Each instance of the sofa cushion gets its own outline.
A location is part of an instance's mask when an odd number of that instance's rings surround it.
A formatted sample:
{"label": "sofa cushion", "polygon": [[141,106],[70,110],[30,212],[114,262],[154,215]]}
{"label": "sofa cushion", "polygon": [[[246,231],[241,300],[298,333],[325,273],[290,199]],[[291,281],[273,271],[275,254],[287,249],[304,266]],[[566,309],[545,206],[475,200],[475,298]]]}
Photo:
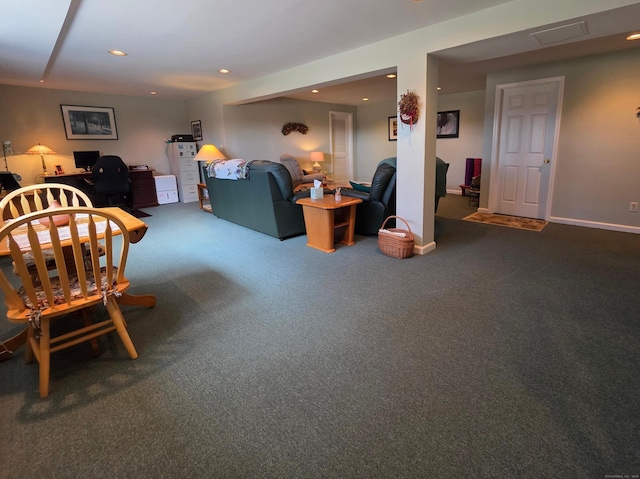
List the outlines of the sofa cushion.
{"label": "sofa cushion", "polygon": [[281,164],[285,166],[289,172],[291,176],[292,180],[294,186],[301,182],[304,175],[303,171],[299,164],[298,160],[290,154],[282,154],[279,159]]}
{"label": "sofa cushion", "polygon": [[282,164],[275,162],[263,160],[254,160],[249,167],[249,178],[251,175],[251,171],[262,171],[271,173],[279,189],[283,199],[289,202],[293,196],[293,182],[290,174],[286,167]]}

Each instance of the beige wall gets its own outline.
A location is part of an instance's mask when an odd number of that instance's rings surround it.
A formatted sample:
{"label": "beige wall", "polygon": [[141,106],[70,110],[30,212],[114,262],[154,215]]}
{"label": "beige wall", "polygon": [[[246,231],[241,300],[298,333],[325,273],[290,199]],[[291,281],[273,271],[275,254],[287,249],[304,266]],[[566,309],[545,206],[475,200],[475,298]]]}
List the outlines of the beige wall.
{"label": "beige wall", "polygon": [[[635,115],[640,102],[640,48],[627,51],[541,65],[489,75],[487,82],[486,119],[484,129],[483,159],[490,158],[496,85],[565,75],[565,86],[551,206],[551,221],[640,233],[640,213],[629,212],[629,202],[640,201],[638,182],[640,175],[640,123]],[[481,206],[487,206],[487,196],[481,197]],[[485,178],[486,164],[483,164],[483,186]]]}
{"label": "beige wall", "polygon": [[388,141],[388,117],[397,115],[397,106],[395,100],[364,105],[357,108],[357,144],[358,154],[356,158],[355,177],[356,181],[371,181],[377,165],[383,159],[397,156],[396,149],[397,141]]}
{"label": "beige wall", "polygon": [[[42,170],[39,156],[25,155],[25,151],[39,142],[53,149],[58,154],[46,156],[47,170],[52,173],[54,165],[61,164],[66,172],[76,171],[71,152],[78,150],[98,150],[103,154],[114,154],[122,157],[126,164],[146,164],[163,174],[169,174],[165,140],[173,134],[189,132],[189,124],[186,120],[184,102],[176,100],[166,100],[158,97],[144,98],[0,85],[0,140],[12,141],[13,153],[7,159],[9,170],[24,177],[21,184],[25,185],[37,182],[37,176]],[[108,107],[114,108],[118,136],[118,140],[66,140],[60,104]]]}
{"label": "beige wall", "polygon": [[484,122],[485,90],[447,95],[439,95],[438,100],[438,111],[460,110],[459,138],[447,138],[437,139],[436,146],[436,155],[450,165],[447,174],[447,192],[461,194],[460,184],[463,184],[466,164],[466,158],[482,158],[482,143]]}
{"label": "beige wall", "polygon": [[[222,118],[224,132],[216,146],[222,146],[225,154],[229,158],[256,159],[277,161],[282,154],[288,153],[298,158],[303,168],[310,168],[309,155],[311,151],[321,151],[328,155],[330,151],[329,122],[329,111],[339,111],[355,114],[356,108],[348,106],[280,98],[241,105],[224,105]],[[283,136],[281,129],[286,122],[294,122],[306,124],[309,129],[305,135],[295,132]],[[215,110],[199,112],[203,119],[203,130],[209,122],[215,123]],[[205,131],[204,140],[215,143],[215,139],[220,133],[212,133],[209,137]],[[322,164],[324,170],[329,171],[327,165]]]}

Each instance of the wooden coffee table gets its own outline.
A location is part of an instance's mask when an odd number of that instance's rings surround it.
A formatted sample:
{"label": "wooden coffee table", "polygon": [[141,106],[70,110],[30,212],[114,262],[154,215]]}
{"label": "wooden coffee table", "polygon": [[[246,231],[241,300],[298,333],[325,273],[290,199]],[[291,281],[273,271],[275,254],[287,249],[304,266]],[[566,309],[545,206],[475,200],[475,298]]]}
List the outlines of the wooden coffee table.
{"label": "wooden coffee table", "polygon": [[307,246],[314,248],[327,253],[335,252],[335,241],[349,246],[354,244],[354,233],[356,209],[356,205],[362,202],[362,199],[343,196],[340,201],[335,201],[335,195],[325,195],[322,199],[302,198],[297,200],[297,204],[302,204],[306,230],[308,239]]}

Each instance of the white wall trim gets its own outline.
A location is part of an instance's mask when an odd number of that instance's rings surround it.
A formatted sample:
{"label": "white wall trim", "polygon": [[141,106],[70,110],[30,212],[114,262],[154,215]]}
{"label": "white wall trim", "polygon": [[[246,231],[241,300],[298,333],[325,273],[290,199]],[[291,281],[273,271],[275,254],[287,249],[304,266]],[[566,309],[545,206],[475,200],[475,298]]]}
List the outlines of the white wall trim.
{"label": "white wall trim", "polygon": [[414,253],[418,255],[424,255],[436,249],[436,241],[435,243],[434,241],[422,246],[414,246]]}
{"label": "white wall trim", "polygon": [[591,228],[602,229],[621,232],[640,234],[640,227],[608,223],[581,220],[569,218],[557,217],[550,217],[548,221],[552,223],[557,223]]}

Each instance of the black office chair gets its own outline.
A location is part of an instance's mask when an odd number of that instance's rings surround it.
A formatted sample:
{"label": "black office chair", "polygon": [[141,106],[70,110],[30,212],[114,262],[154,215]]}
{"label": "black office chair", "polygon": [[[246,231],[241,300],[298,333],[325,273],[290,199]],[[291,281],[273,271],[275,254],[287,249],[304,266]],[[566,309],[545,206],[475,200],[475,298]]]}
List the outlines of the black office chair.
{"label": "black office chair", "polygon": [[106,155],[100,157],[92,169],[91,179],[92,185],[92,192],[95,198],[94,206],[117,206],[129,208],[131,204],[130,197],[130,181],[128,167],[120,157],[112,155]]}

